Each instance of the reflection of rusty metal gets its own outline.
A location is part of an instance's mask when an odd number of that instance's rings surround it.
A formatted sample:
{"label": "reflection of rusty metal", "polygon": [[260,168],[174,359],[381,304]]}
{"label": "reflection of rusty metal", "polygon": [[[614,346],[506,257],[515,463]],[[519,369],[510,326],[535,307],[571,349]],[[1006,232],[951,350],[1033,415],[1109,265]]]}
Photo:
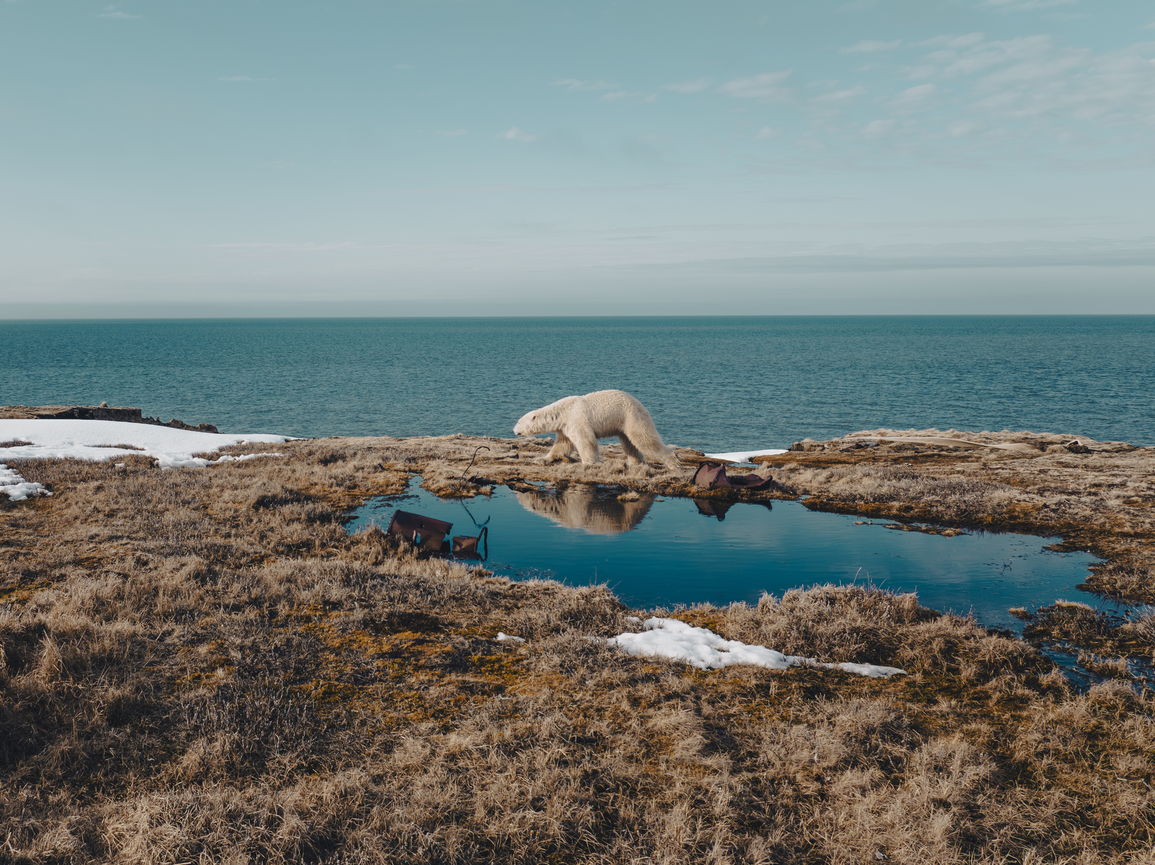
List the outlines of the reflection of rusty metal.
{"label": "reflection of rusty metal", "polygon": [[473,523],[479,530],[479,536],[459,536],[454,538],[452,544],[452,555],[460,559],[483,560],[488,558],[488,525],[493,515],[488,516],[483,522],[478,522],[463,499],[459,502]]}
{"label": "reflection of rusty metal", "polygon": [[453,538],[452,545],[452,555],[456,558],[482,560],[488,557],[488,528],[483,526],[478,536],[458,536]]}
{"label": "reflection of rusty metal", "polygon": [[481,529],[488,525],[488,524],[492,518],[492,515],[488,517],[482,522],[479,523],[463,499],[458,501],[466,512],[470,519],[477,528]]}
{"label": "reflection of rusty metal", "polygon": [[[719,521],[724,520],[727,513],[737,502],[732,498],[696,498],[692,499],[700,515],[714,517]],[[760,506],[768,510],[773,510],[773,502],[766,500],[756,500],[742,503],[748,506]]]}
{"label": "reflection of rusty metal", "polygon": [[443,551],[447,545],[445,539],[452,529],[452,524],[447,522],[417,514],[398,510],[393,515],[387,534],[404,538],[420,549],[435,553]]}
{"label": "reflection of rusty metal", "polygon": [[713,516],[719,521],[723,521],[728,510],[733,506],[734,502],[730,500],[708,499],[693,499],[699,513],[705,516]]}

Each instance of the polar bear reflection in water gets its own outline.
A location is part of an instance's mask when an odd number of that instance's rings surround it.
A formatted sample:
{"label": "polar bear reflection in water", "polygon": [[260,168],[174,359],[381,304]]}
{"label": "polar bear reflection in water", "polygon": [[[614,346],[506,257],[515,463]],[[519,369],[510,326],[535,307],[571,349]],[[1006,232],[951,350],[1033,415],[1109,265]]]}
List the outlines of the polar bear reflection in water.
{"label": "polar bear reflection in water", "polygon": [[526,510],[544,517],[562,527],[581,530],[591,534],[610,535],[632,530],[645,518],[655,500],[652,494],[630,493],[621,498],[612,493],[587,484],[574,484],[558,490],[529,490],[516,492],[517,499]]}

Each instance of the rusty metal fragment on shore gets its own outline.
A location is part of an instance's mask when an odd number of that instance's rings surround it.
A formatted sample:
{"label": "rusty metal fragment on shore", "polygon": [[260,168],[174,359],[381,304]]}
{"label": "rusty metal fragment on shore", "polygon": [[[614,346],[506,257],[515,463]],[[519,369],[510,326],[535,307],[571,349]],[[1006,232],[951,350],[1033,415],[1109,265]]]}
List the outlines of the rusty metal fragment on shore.
{"label": "rusty metal fragment on shore", "polygon": [[707,463],[699,465],[692,478],[692,483],[696,486],[707,489],[739,489],[754,490],[766,488],[780,489],[782,487],[770,477],[762,477],[756,474],[736,475],[732,477],[727,475],[725,463]]}

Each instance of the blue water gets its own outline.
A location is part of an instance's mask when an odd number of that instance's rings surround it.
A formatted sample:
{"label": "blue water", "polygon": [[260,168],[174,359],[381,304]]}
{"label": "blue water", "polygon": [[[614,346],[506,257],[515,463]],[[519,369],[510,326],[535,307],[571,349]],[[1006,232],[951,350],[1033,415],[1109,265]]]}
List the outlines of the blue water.
{"label": "blue water", "polygon": [[795,501],[775,501],[772,508],[752,503],[734,503],[721,519],[703,515],[691,499],[643,499],[621,503],[613,493],[575,484],[562,491],[514,492],[499,486],[493,496],[460,501],[442,500],[412,484],[408,495],[375,499],[359,509],[348,530],[357,532],[372,523],[387,527],[395,509],[411,511],[453,523],[454,535],[478,535],[478,523],[489,528],[487,569],[516,578],[546,577],[573,584],[606,583],[627,605],[644,608],[699,603],[754,602],[764,592],[780,595],[789,588],[828,583],[873,585],[899,592],[917,592],[923,606],[975,616],[985,626],[1021,631],[1022,623],[1006,611],[1013,607],[1036,608],[1059,599],[1076,600],[1109,610],[1116,605],[1076,588],[1096,559],[1087,553],[1060,553],[1043,548],[1057,539],[983,532],[951,537],[893,530],[852,516],[811,512]]}
{"label": "blue water", "polygon": [[630,390],[647,405],[668,442],[710,450],[769,447],[881,426],[1050,431],[1155,445],[1155,317],[975,317],[557,318],[234,320],[0,322],[0,404],[99,403],[142,407],[146,414],[217,424],[222,430],[314,435],[508,434],[521,413],[565,395],[612,387]]}

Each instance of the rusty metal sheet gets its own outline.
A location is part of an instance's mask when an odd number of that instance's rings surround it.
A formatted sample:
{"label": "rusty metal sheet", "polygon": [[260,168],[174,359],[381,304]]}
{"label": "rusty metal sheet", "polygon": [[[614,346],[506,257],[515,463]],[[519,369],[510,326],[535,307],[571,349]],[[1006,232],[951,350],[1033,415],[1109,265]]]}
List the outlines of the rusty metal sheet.
{"label": "rusty metal sheet", "polygon": [[394,514],[389,526],[387,533],[405,538],[420,548],[433,552],[440,552],[445,544],[445,538],[452,530],[452,523],[414,513],[398,510]]}

